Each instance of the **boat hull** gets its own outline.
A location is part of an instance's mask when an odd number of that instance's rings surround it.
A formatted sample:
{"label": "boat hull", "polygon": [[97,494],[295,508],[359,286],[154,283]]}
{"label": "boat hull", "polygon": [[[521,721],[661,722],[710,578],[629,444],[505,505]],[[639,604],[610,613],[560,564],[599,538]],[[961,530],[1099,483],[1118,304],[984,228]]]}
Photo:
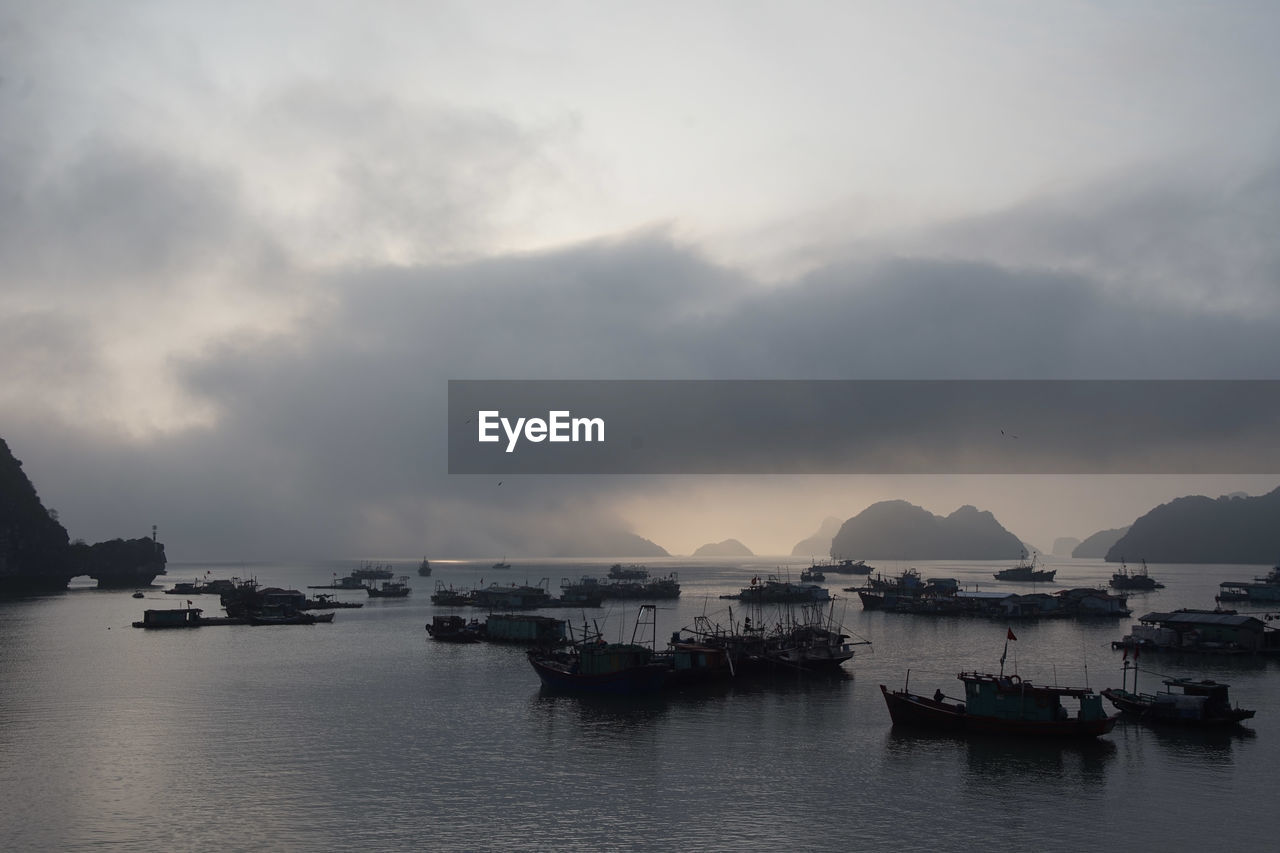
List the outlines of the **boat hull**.
{"label": "boat hull", "polygon": [[661,663],[651,663],[607,673],[591,674],[581,674],[557,659],[530,652],[529,660],[545,688],[553,691],[604,694],[631,694],[655,692],[664,686],[671,674],[671,668]]}
{"label": "boat hull", "polygon": [[1109,700],[1115,708],[1125,715],[1145,724],[1156,725],[1166,725],[1199,728],[1226,728],[1238,726],[1241,722],[1255,717],[1255,711],[1236,708],[1225,709],[1202,716],[1190,716],[1177,714],[1174,705],[1164,707],[1127,691],[1109,688],[1101,691],[1101,695]]}
{"label": "boat hull", "polygon": [[879,685],[894,725],[899,725],[947,732],[992,734],[1033,737],[1074,738],[1090,738],[1106,734],[1114,728],[1116,717],[1109,717],[1093,720],[1016,720],[967,714],[962,704],[938,701],[904,691],[890,691],[883,685]]}

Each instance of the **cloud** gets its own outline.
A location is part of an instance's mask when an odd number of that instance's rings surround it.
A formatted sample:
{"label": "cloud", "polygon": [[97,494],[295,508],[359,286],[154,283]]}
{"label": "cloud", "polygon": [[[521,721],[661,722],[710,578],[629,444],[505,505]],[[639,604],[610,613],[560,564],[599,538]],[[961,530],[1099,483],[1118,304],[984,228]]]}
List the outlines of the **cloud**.
{"label": "cloud", "polygon": [[232,337],[183,360],[177,372],[182,389],[217,413],[212,423],[143,444],[107,441],[66,426],[37,439],[30,423],[15,448],[34,441],[41,461],[28,470],[67,469],[46,479],[75,534],[93,538],[157,519],[182,545],[174,552],[208,556],[284,554],[387,553],[550,553],[582,530],[625,529],[612,504],[667,485],[647,478],[513,478],[498,489],[489,478],[445,475],[445,385],[450,378],[1208,378],[1262,375],[1276,330],[1275,314],[1205,314],[1177,301],[1138,301],[1082,274],[921,257],[830,266],[786,287],[766,289],[658,231],[552,251],[453,264],[357,269],[313,275],[310,286],[319,306],[282,333]]}

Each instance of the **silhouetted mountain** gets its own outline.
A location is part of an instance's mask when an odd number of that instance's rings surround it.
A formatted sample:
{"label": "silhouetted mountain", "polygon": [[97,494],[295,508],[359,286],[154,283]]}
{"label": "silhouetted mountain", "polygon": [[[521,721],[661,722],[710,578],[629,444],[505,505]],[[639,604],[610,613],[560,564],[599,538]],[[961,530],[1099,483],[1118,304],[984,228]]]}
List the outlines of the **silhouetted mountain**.
{"label": "silhouetted mountain", "polygon": [[589,528],[565,532],[541,541],[520,543],[510,548],[510,552],[534,557],[599,558],[619,559],[624,558],[645,558],[670,556],[666,550],[652,541],[633,533],[617,530]]}
{"label": "silhouetted mountain", "polygon": [[718,543],[705,544],[694,551],[692,556],[734,557],[745,556],[753,556],[753,552],[738,540],[730,538]]}
{"label": "silhouetted mountain", "polygon": [[944,518],[902,500],[875,503],[857,516],[846,521],[833,539],[830,554],[840,558],[922,560],[939,559],[1016,559],[1022,554],[1023,546],[1019,539],[1000,525],[991,513],[966,505]]}
{"label": "silhouetted mountain", "polygon": [[818,531],[795,545],[791,553],[792,556],[824,556],[830,554],[832,541],[835,535],[839,531],[841,524],[840,518],[828,517],[822,523]]}
{"label": "silhouetted mountain", "polygon": [[56,514],[43,506],[34,487],[4,440],[0,438],[0,593],[21,593],[64,588],[73,575],[67,532],[57,519]]}
{"label": "silhouetted mountain", "polygon": [[89,545],[80,540],[69,545],[67,532],[57,519],[56,512],[43,507],[34,487],[22,469],[22,463],[13,457],[6,442],[0,438],[0,593],[19,594],[64,589],[73,576],[88,575],[98,581],[99,587],[149,585],[157,574],[165,573],[164,546],[150,538],[127,540],[117,539]]}
{"label": "silhouetted mountain", "polygon": [[1081,540],[1074,537],[1059,537],[1054,540],[1051,554],[1059,556],[1067,556],[1071,555],[1073,550],[1081,544]]}
{"label": "silhouetted mountain", "polygon": [[1280,488],[1267,494],[1257,497],[1237,497],[1225,496],[1214,499],[1203,496],[1182,497],[1157,507],[1135,521],[1128,532],[1107,551],[1106,561],[1143,559],[1155,563],[1221,563],[1274,564],[1280,556]]}
{"label": "silhouetted mountain", "polygon": [[1111,547],[1123,536],[1129,531],[1130,527],[1126,526],[1121,528],[1099,531],[1089,536],[1072,550],[1071,556],[1075,558],[1103,558]]}
{"label": "silhouetted mountain", "polygon": [[166,558],[163,544],[149,538],[138,538],[129,540],[115,539],[89,545],[81,541],[74,542],[71,547],[74,575],[88,575],[98,581],[98,587],[134,587],[151,585],[157,575],[166,573]]}

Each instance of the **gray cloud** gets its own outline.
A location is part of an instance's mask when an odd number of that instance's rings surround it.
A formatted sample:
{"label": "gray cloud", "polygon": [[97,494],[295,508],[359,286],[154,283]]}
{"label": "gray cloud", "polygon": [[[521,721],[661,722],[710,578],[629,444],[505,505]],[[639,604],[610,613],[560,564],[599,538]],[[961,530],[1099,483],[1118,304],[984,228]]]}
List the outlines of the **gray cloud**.
{"label": "gray cloud", "polygon": [[393,552],[415,554],[429,541],[432,553],[551,553],[581,531],[625,528],[609,509],[610,498],[663,485],[642,478],[515,478],[498,488],[491,478],[445,476],[445,388],[449,378],[1184,378],[1275,377],[1264,368],[1277,330],[1275,314],[1204,313],[1177,301],[1136,300],[1086,276],[983,263],[918,258],[824,268],[789,286],[766,290],[656,231],[557,251],[449,265],[357,270],[316,279],[326,304],[287,334],[235,338],[183,362],[183,387],[218,412],[216,425],[140,445],[105,442],[75,428],[52,431],[19,422],[13,446],[39,461],[27,469],[45,482],[74,532],[94,538],[158,518],[183,553],[206,556]]}

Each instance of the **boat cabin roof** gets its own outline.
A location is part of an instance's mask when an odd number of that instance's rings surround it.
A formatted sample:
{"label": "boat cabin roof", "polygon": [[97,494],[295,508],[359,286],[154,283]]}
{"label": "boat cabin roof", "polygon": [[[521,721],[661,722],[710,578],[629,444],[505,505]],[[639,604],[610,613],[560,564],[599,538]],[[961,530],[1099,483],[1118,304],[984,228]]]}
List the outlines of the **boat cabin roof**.
{"label": "boat cabin roof", "polygon": [[1045,685],[1033,685],[1031,681],[1023,680],[1017,675],[1001,675],[973,672],[961,672],[956,677],[967,683],[989,684],[1000,692],[1032,692],[1062,696],[1080,697],[1093,695],[1094,691],[1090,688],[1079,688]]}
{"label": "boat cabin roof", "polygon": [[1207,695],[1218,692],[1226,693],[1230,685],[1212,680],[1195,680],[1188,678],[1171,678],[1162,681],[1167,687],[1179,687],[1188,695]]}
{"label": "boat cabin roof", "polygon": [[1172,612],[1152,612],[1139,617],[1141,622],[1148,623],[1187,625],[1213,625],[1235,627],[1250,625],[1265,627],[1265,623],[1255,617],[1238,614],[1233,611],[1227,612],[1220,612],[1196,610],[1180,610]]}

